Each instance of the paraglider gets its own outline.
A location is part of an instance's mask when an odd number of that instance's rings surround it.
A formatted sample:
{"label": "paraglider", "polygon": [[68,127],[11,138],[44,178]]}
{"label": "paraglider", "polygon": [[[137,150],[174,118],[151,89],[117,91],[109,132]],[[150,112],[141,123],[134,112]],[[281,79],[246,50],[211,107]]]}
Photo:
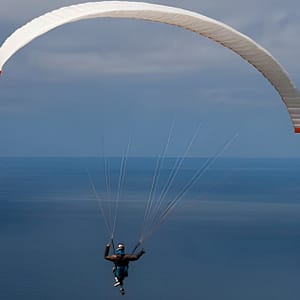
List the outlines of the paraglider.
{"label": "paraglider", "polygon": [[247,36],[227,25],[218,21],[195,12],[173,7],[139,2],[115,1],[103,1],[86,3],[64,7],[45,14],[34,19],[18,29],[5,40],[0,49],[0,74],[5,63],[14,53],[34,39],[61,25],[86,19],[97,18],[131,18],[163,23],[177,26],[197,33],[214,41],[235,52],[257,69],[272,84],[279,94],[286,106],[294,127],[295,133],[300,133],[300,95],[285,70],[268,51]]}
{"label": "paraglider", "polygon": [[115,279],[114,287],[115,286],[116,287],[120,286],[120,291],[123,296],[125,294],[125,290],[123,286],[123,282],[126,277],[128,277],[128,272],[129,262],[138,260],[145,252],[143,248],[137,255],[131,254],[126,254],[125,251],[125,245],[121,243],[119,243],[115,252],[115,254],[109,256],[109,252],[111,245],[107,244],[105,248],[104,258],[107,260],[111,261],[114,263],[113,272]]}
{"label": "paraglider", "polygon": [[[103,2],[92,2],[68,6],[47,13],[34,19],[18,29],[7,38],[0,48],[0,75],[6,62],[20,49],[38,37],[61,25],[86,19],[99,18],[129,18],[162,23],[177,26],[196,33],[220,44],[236,53],[261,73],[277,91],[286,106],[296,133],[300,133],[300,94],[284,69],[274,57],[265,49],[250,38],[229,26],[221,22],[198,13],[174,7],[140,2],[114,1],[105,1]],[[104,258],[115,263],[114,274],[116,279],[115,286],[120,286],[122,295],[124,292],[123,281],[127,274],[129,261],[137,260],[145,253],[142,249],[136,256],[133,252],[161,225],[186,192],[207,169],[218,156],[228,145],[225,145],[215,156],[207,160],[203,166],[173,199],[163,209],[161,204],[181,164],[180,159],[176,164],[156,205],[149,196],[150,205],[146,208],[144,223],[150,218],[150,227],[139,240],[131,255],[125,254],[124,245],[120,244],[114,254],[109,256],[110,244],[106,245]],[[104,217],[105,226],[112,240],[115,228],[116,217],[110,225]],[[126,163],[126,155],[120,169],[119,190],[122,185]],[[90,175],[89,176],[92,188],[96,197],[101,202]],[[120,199],[118,195],[116,202]],[[156,209],[153,214],[151,210]]]}

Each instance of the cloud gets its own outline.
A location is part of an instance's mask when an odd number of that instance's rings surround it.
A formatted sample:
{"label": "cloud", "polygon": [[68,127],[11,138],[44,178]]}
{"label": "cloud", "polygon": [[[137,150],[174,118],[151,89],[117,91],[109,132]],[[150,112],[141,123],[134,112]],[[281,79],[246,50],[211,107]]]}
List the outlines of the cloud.
{"label": "cloud", "polygon": [[[132,49],[124,49],[124,51],[114,48],[107,50],[98,52],[92,49],[88,49],[85,51],[78,52],[66,51],[56,52],[49,49],[32,49],[26,58],[27,67],[24,69],[37,69],[46,72],[56,72],[57,79],[61,79],[59,74],[63,76],[75,74],[80,77],[84,78],[97,75],[117,75],[150,74],[177,74],[199,70],[205,71],[209,70],[212,71],[233,68],[235,64],[234,58],[238,59],[226,53],[222,55],[221,50],[217,47],[212,47],[206,43],[202,45],[193,41],[189,43],[189,47],[181,47],[186,43],[177,39],[175,45],[171,45],[167,42],[160,44],[160,48],[154,49],[151,46],[151,42],[146,43],[145,48],[137,47],[133,45]],[[157,40],[153,42],[157,45]],[[171,41],[170,38],[165,40]]]}
{"label": "cloud", "polygon": [[10,0],[12,1],[6,0],[0,0],[1,7],[0,14],[0,18],[2,21],[5,20],[18,25],[23,25],[18,23],[22,22],[26,22],[30,20],[35,17],[47,12],[61,7],[83,2],[86,1],[74,0],[47,0],[43,1],[33,0]]}
{"label": "cloud", "polygon": [[[240,67],[239,61],[236,57],[210,41],[206,41],[202,38],[175,28],[171,29],[167,26],[134,21],[114,20],[104,20],[100,22],[94,21],[71,25],[61,29],[56,29],[54,33],[49,33],[38,42],[33,43],[33,51],[28,55],[28,66],[24,69],[29,69],[37,67],[42,70],[50,71],[55,68],[56,75],[70,73],[86,75],[113,74],[125,74],[190,72],[198,69],[207,70],[226,70]],[[293,6],[270,6],[270,1],[264,0],[269,10],[256,9],[261,6],[261,0],[257,6],[257,1],[247,1],[239,2],[232,0],[215,2],[197,1],[157,1],[162,4],[183,7],[187,9],[194,10],[220,20],[251,36],[268,49],[294,74],[299,71],[298,64],[295,64],[296,53],[300,45],[299,39],[291,37],[298,36],[297,30],[300,20],[292,10]],[[2,0],[6,2],[5,7],[0,13],[2,21],[14,21],[18,26],[23,24],[23,18],[30,19],[45,12],[59,7],[82,2],[83,1],[39,1],[29,0],[20,2],[15,0],[10,1]]]}
{"label": "cloud", "polygon": [[[165,29],[165,25],[160,26],[137,24],[136,22],[128,23],[115,20],[111,22],[102,21],[103,29],[116,31],[114,36],[110,37],[107,32],[99,31],[103,34],[97,34],[97,39],[93,41],[95,34],[95,22],[79,25],[90,29],[90,35],[87,28],[84,35],[75,35],[71,28],[59,31],[55,34],[49,34],[43,39],[43,43],[48,45],[47,52],[44,58],[36,60],[40,63],[44,63],[48,70],[53,62],[58,62],[61,68],[69,68],[71,72],[91,71],[94,75],[96,70],[107,72],[124,74],[124,72],[135,73],[148,72],[152,73],[170,70],[174,72],[190,71],[201,65],[205,70],[207,66],[217,65],[222,71],[222,66],[232,67],[234,61],[224,50],[219,52],[214,43],[199,42],[197,38],[193,38],[186,33],[182,34],[178,29],[174,30]],[[290,7],[286,2],[282,5],[272,6],[270,0],[263,1],[268,9],[257,9],[261,6],[261,1],[232,1],[216,1],[212,2],[202,1],[158,1],[156,3],[182,7],[187,9],[194,10],[220,20],[249,35],[266,47],[281,61],[283,65],[287,65],[293,74],[299,70],[295,60],[300,44],[299,39],[293,37],[298,36],[297,28],[299,28],[299,17],[295,11],[295,1],[289,1]],[[17,26],[21,26],[24,18],[30,19],[49,10],[77,3],[72,1],[39,1],[29,0],[20,2],[16,0],[9,1],[1,0],[6,2],[0,13],[1,21],[13,21]],[[97,41],[102,47],[101,57],[97,55],[99,52],[86,51],[86,44],[97,47]],[[124,26],[130,33],[121,30],[123,36],[117,33],[118,25]],[[77,36],[74,40],[68,42],[66,35],[59,35],[60,32],[66,32],[68,36]],[[90,56],[79,59],[79,55],[84,53]],[[75,32],[82,29],[71,24]],[[67,51],[56,51],[60,45]],[[111,43],[109,39],[116,39],[119,43]],[[102,44],[118,46],[114,49]],[[127,44],[131,44],[132,48],[126,51]],[[109,65],[107,58],[112,59],[113,64]],[[81,54],[78,50],[79,44],[83,50]],[[134,57],[130,57],[131,52],[135,52]],[[83,60],[85,65],[78,64]]]}

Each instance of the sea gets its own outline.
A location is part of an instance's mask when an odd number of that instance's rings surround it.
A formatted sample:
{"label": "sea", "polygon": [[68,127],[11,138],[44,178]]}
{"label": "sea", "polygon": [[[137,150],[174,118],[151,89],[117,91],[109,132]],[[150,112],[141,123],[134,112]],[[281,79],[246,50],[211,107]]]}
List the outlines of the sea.
{"label": "sea", "polygon": [[[286,158],[219,158],[212,162],[207,158],[185,158],[178,166],[178,158],[165,158],[163,162],[156,158],[130,157],[125,159],[121,157],[17,157],[0,158],[0,300],[14,300],[119,299],[123,297],[135,300],[147,299],[264,300],[299,300],[300,291],[300,159]],[[129,276],[125,281],[126,296],[121,296],[118,288],[113,287],[112,263],[103,259],[105,243],[124,242],[129,253],[140,237],[150,214],[149,208],[155,208],[153,216],[167,212],[139,249],[144,248],[146,252],[138,261],[130,263]],[[157,198],[161,199],[159,203],[154,202]],[[165,197],[160,197],[165,189]],[[114,226],[113,237],[111,230]]]}

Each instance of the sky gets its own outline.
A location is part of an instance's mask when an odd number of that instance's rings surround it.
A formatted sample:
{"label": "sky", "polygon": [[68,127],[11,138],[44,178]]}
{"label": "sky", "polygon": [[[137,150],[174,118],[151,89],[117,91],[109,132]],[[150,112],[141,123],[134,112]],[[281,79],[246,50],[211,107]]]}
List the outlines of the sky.
{"label": "sky", "polygon": [[[173,156],[183,154],[200,123],[201,128],[195,142],[189,151],[188,156],[213,156],[234,134],[239,135],[222,155],[244,157],[300,157],[300,135],[295,135],[287,112],[279,96],[270,84],[252,67],[235,54],[221,46],[194,33],[171,26],[134,20],[104,19],[95,19],[66,25],[56,29],[35,40],[17,53],[6,63],[0,81],[0,131],[1,141],[0,156],[97,156],[102,155],[121,156],[130,143],[130,156],[157,156],[164,147],[169,135],[171,139],[168,155]],[[300,87],[299,52],[299,2],[295,0],[282,1],[260,0],[248,1],[220,0],[216,1],[186,0],[182,1],[149,1],[154,3],[180,7],[200,13],[224,22],[252,38],[272,53],[290,75],[296,86]],[[70,1],[0,0],[0,44],[4,41],[13,31],[33,18],[57,8],[82,2]]]}

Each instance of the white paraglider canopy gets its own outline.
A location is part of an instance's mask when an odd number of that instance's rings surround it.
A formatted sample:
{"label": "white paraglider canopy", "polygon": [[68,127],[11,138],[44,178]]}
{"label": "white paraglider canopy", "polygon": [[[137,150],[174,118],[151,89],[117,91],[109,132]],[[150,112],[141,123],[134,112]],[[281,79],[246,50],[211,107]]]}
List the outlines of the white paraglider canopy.
{"label": "white paraglider canopy", "polygon": [[0,48],[0,74],[4,64],[14,53],[34,39],[43,34],[55,28],[64,24],[90,18],[132,18],[175,25],[197,33],[214,41],[235,52],[261,72],[278,92],[287,108],[296,133],[300,133],[300,94],[284,69],[269,52],[254,41],[248,37],[223,23],[195,12],[173,7],[139,2],[115,1],[106,1],[102,2],[94,2],[79,4],[61,8],[45,14],[31,21],[18,29],[10,36],[6,40]]}

